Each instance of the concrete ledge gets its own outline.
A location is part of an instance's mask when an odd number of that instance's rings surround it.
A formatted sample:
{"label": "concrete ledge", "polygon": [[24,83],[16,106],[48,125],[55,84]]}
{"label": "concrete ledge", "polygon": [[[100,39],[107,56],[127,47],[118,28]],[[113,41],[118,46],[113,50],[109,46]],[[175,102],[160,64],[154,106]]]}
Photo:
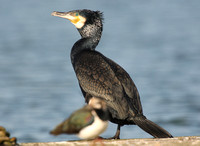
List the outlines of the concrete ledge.
{"label": "concrete ledge", "polygon": [[86,145],[93,146],[115,146],[119,145],[126,146],[134,145],[135,146],[157,146],[200,146],[200,136],[191,136],[187,137],[179,137],[171,138],[153,139],[130,139],[112,140],[103,140],[87,141],[83,140],[79,141],[70,141],[56,142],[38,143],[21,143],[20,146],[82,146]]}

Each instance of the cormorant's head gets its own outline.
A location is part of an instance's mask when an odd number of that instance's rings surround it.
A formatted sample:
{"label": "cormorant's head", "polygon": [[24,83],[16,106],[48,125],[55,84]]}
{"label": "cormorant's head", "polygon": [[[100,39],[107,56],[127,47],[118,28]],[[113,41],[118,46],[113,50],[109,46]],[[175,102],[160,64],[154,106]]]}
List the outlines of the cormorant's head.
{"label": "cormorant's head", "polygon": [[88,24],[91,24],[102,25],[102,23],[103,17],[101,12],[97,11],[93,11],[85,9],[82,10],[75,10],[67,12],[56,12],[56,11],[52,13],[52,16],[56,16],[68,19],[69,20],[74,24],[77,29],[79,29],[84,28],[82,27]]}

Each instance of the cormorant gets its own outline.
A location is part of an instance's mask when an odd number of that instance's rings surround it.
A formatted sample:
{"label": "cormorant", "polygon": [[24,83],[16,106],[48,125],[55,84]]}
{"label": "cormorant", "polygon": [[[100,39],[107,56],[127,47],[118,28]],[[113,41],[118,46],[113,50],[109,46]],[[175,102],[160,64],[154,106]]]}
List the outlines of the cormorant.
{"label": "cormorant", "polygon": [[120,131],[120,127],[124,125],[136,124],[145,131],[151,135],[156,138],[165,138],[172,137],[172,135],[164,129],[159,126],[146,118],[143,114],[142,107],[139,94],[137,89],[134,83],[128,73],[120,66],[116,63],[99,52],[94,50],[99,43],[102,33],[103,27],[102,23],[103,19],[102,13],[98,11],[93,11],[84,9],[82,10],[75,10],[67,12],[53,12],[52,15],[68,19],[73,23],[78,30],[82,38],[76,42],[73,46],[71,52],[71,61],[77,77],[79,82],[80,87],[87,103],[89,102],[90,98],[95,97],[103,99],[107,104],[111,122],[118,124],[117,131],[114,137],[111,138],[119,139]]}
{"label": "cormorant", "polygon": [[77,134],[78,137],[82,139],[94,139],[98,137],[99,135],[105,131],[108,125],[108,119],[109,117],[106,104],[104,101],[99,99],[100,98],[96,98],[92,97],[89,103],[89,104],[71,114],[71,116],[67,119],[61,123],[53,130],[50,133],[54,135],[65,134]]}

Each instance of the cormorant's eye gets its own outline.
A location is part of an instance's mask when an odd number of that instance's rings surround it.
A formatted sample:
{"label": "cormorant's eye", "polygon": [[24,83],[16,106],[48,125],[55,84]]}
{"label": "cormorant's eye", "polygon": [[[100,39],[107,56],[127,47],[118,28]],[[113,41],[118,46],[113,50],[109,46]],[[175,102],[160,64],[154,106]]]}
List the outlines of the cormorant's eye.
{"label": "cormorant's eye", "polygon": [[76,12],[75,16],[76,16],[80,15]]}

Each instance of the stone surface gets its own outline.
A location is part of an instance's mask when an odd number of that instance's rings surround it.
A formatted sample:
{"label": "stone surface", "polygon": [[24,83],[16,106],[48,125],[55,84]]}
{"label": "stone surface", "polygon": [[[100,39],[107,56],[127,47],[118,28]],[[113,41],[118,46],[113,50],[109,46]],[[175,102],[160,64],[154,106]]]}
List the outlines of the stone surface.
{"label": "stone surface", "polygon": [[200,136],[191,136],[189,137],[180,137],[170,138],[152,139],[130,139],[112,140],[97,140],[87,141],[83,140],[79,141],[70,141],[56,142],[38,143],[21,143],[20,146],[82,146],[86,145],[93,146],[118,146],[116,145],[124,146],[128,146],[132,145],[137,146],[175,146],[200,146]]}
{"label": "stone surface", "polygon": [[7,131],[6,130],[3,126],[0,126],[0,146],[3,146],[1,145],[6,146],[17,146],[18,145],[17,142],[17,138],[15,137],[10,138],[10,133]]}

